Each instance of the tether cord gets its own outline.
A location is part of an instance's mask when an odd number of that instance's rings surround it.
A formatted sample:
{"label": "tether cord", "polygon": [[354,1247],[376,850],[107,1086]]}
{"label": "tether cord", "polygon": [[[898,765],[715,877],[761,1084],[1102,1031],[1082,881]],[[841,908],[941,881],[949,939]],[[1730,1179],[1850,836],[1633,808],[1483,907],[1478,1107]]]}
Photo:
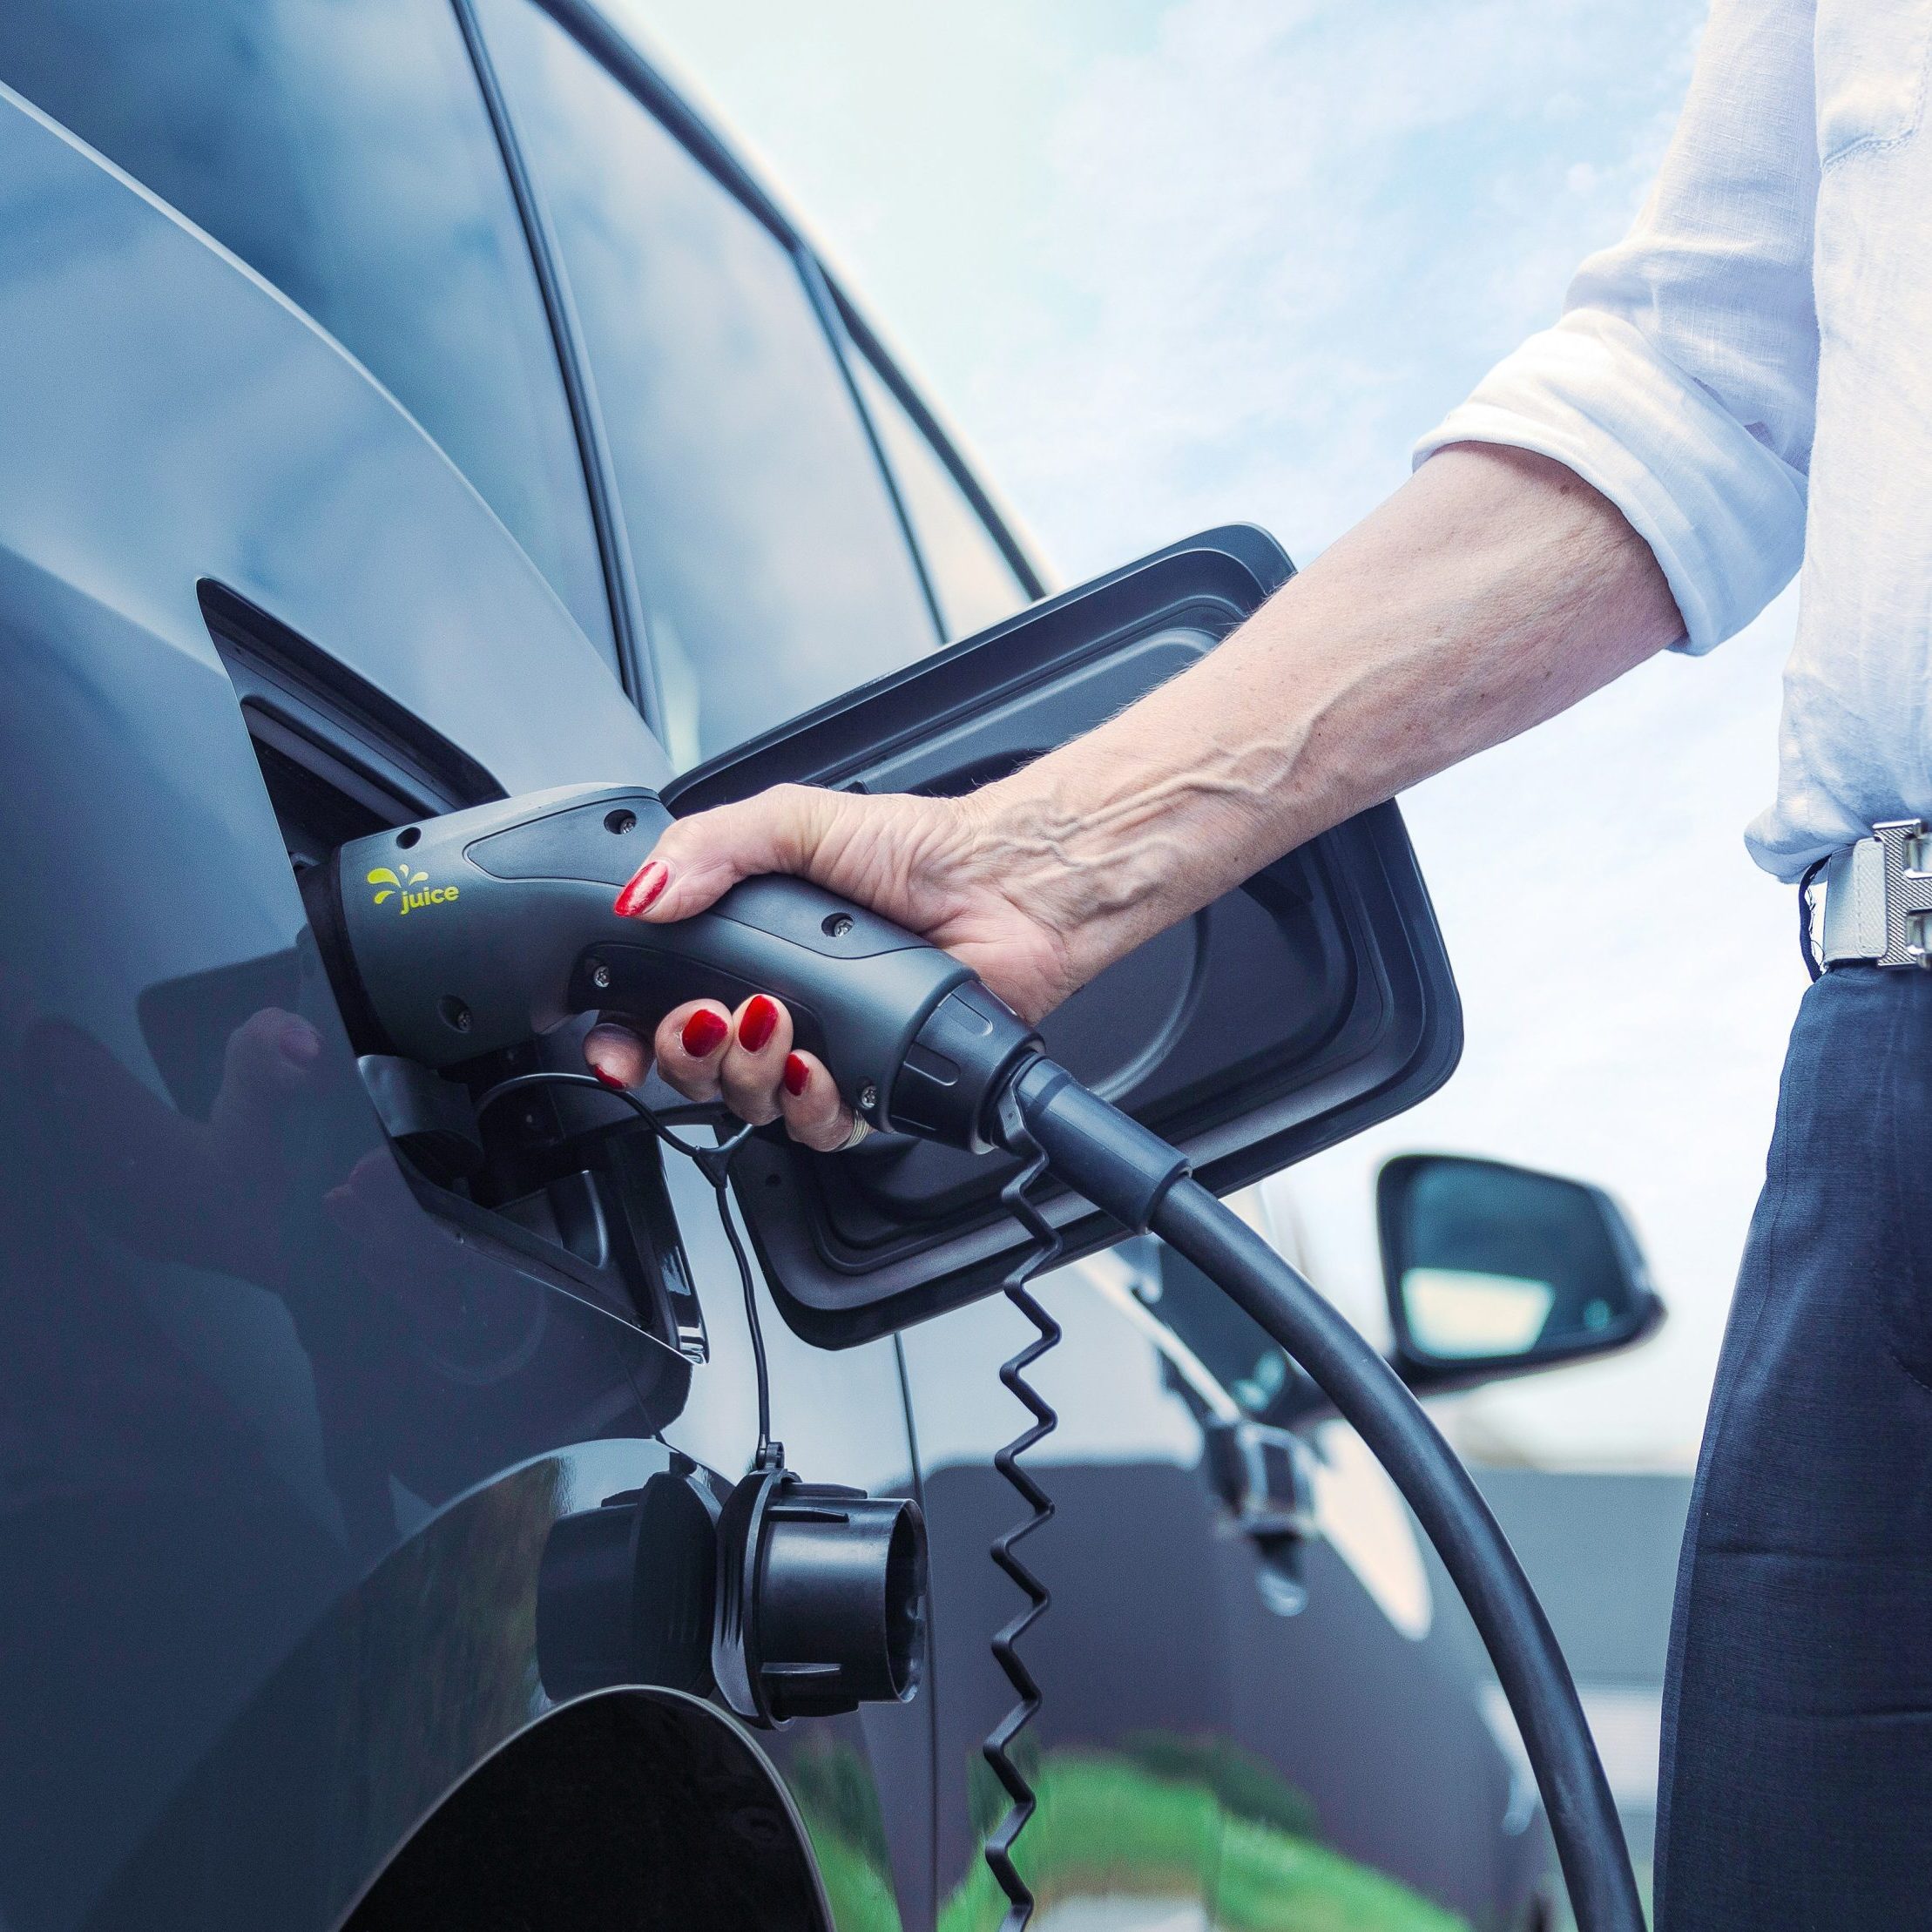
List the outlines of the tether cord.
{"label": "tether cord", "polygon": [[695,1145],[677,1135],[640,1097],[626,1088],[609,1085],[591,1075],[557,1071],[539,1071],[512,1077],[487,1090],[474,1104],[478,1117],[500,1098],[541,1085],[560,1085],[585,1089],[625,1104],[647,1125],[660,1141],[692,1162],[713,1188],[721,1224],[737,1268],[744,1302],[755,1376],[758,1436],[753,1467],[767,1468],[782,1461],[782,1451],[772,1440],[769,1372],[757,1305],[753,1270],[731,1210],[729,1186],[731,1162],[754,1130],[747,1125],[711,1148]]}
{"label": "tether cord", "polygon": [[990,1558],[1025,1595],[1028,1603],[990,1639],[993,1656],[1017,1695],[1017,1701],[985,1739],[982,1753],[1009,1797],[1010,1808],[986,1839],[983,1855],[1009,1903],[1001,1932],[1023,1932],[1033,1914],[1035,1898],[1012,1861],[1013,1846],[1037,1810],[1037,1797],[1010,1748],[1041,1706],[1041,1692],[1015,1645],[1051,1603],[1049,1589],[1017,1555],[1017,1545],[1052,1517],[1055,1507],[1050,1496],[1017,1459],[1057,1428],[1057,1412],[1025,1378],[1025,1372],[1060,1341],[1062,1330],[1026,1288],[1028,1281],[1057,1258],[1063,1245],[1059,1233],[1028,1198],[1028,1191],[1046,1171],[1048,1162],[1014,1113],[1006,1127],[1008,1144],[1024,1161],[1002,1190],[1002,1204],[1034,1237],[1002,1283],[1007,1299],[1039,1333],[1000,1367],[1002,1384],[1033,1415],[1033,1424],[995,1453],[995,1467],[1030,1507],[1032,1515],[994,1540]]}

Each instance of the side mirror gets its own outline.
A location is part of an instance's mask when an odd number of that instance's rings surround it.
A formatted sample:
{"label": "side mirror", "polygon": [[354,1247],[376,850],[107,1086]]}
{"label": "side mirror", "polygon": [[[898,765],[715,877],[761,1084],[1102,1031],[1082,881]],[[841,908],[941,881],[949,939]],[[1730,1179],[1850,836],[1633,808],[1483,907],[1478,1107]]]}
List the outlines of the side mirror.
{"label": "side mirror", "polygon": [[1388,1161],[1378,1176],[1376,1210],[1397,1369],[1417,1392],[1446,1390],[1600,1354],[1631,1345],[1653,1332],[1665,1314],[1632,1232],[1616,1202],[1592,1186],[1498,1162],[1442,1155],[1404,1155]]}

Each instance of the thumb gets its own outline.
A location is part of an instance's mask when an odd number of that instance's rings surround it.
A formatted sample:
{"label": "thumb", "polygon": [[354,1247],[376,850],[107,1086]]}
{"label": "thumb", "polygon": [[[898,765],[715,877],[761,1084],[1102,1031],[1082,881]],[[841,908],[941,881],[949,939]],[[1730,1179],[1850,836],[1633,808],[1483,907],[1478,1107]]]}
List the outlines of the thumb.
{"label": "thumb", "polygon": [[803,786],[782,785],[747,799],[676,821],[660,836],[649,857],[618,895],[614,909],[621,915],[654,923],[678,921],[702,911],[744,878],[777,872],[818,879],[828,863],[829,836],[841,810],[852,803],[847,795]]}

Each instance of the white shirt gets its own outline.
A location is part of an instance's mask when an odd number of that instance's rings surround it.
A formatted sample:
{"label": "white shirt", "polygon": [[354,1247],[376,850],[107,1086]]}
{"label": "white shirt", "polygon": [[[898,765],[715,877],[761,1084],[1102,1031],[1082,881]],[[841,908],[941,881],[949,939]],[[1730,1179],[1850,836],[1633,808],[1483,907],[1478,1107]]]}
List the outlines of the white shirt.
{"label": "white shirt", "polygon": [[1646,207],[1626,240],[1584,263],[1559,322],[1513,353],[1418,447],[1418,461],[1450,441],[1490,442],[1529,448],[1567,464],[1616,503],[1654,550],[1686,626],[1681,649],[1706,652],[1750,621],[1802,564],[1798,635],[1786,672],[1777,797],[1746,834],[1757,861],[1785,879],[1884,820],[1932,815],[1932,132],[1925,129],[1932,0],[1715,0],[1681,121]]}

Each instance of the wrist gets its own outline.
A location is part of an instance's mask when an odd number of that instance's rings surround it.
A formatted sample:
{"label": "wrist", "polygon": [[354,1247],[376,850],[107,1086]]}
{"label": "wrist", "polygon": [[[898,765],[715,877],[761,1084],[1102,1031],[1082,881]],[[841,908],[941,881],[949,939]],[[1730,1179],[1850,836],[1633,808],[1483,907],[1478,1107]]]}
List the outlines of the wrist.
{"label": "wrist", "polygon": [[1190,907],[1165,908],[1186,873],[1179,868],[1159,812],[1139,810],[1132,797],[1107,796],[1118,786],[1097,787],[1083,767],[1078,746],[1050,754],[961,800],[969,815],[976,870],[1017,908],[1047,930],[1064,960],[1070,993]]}

